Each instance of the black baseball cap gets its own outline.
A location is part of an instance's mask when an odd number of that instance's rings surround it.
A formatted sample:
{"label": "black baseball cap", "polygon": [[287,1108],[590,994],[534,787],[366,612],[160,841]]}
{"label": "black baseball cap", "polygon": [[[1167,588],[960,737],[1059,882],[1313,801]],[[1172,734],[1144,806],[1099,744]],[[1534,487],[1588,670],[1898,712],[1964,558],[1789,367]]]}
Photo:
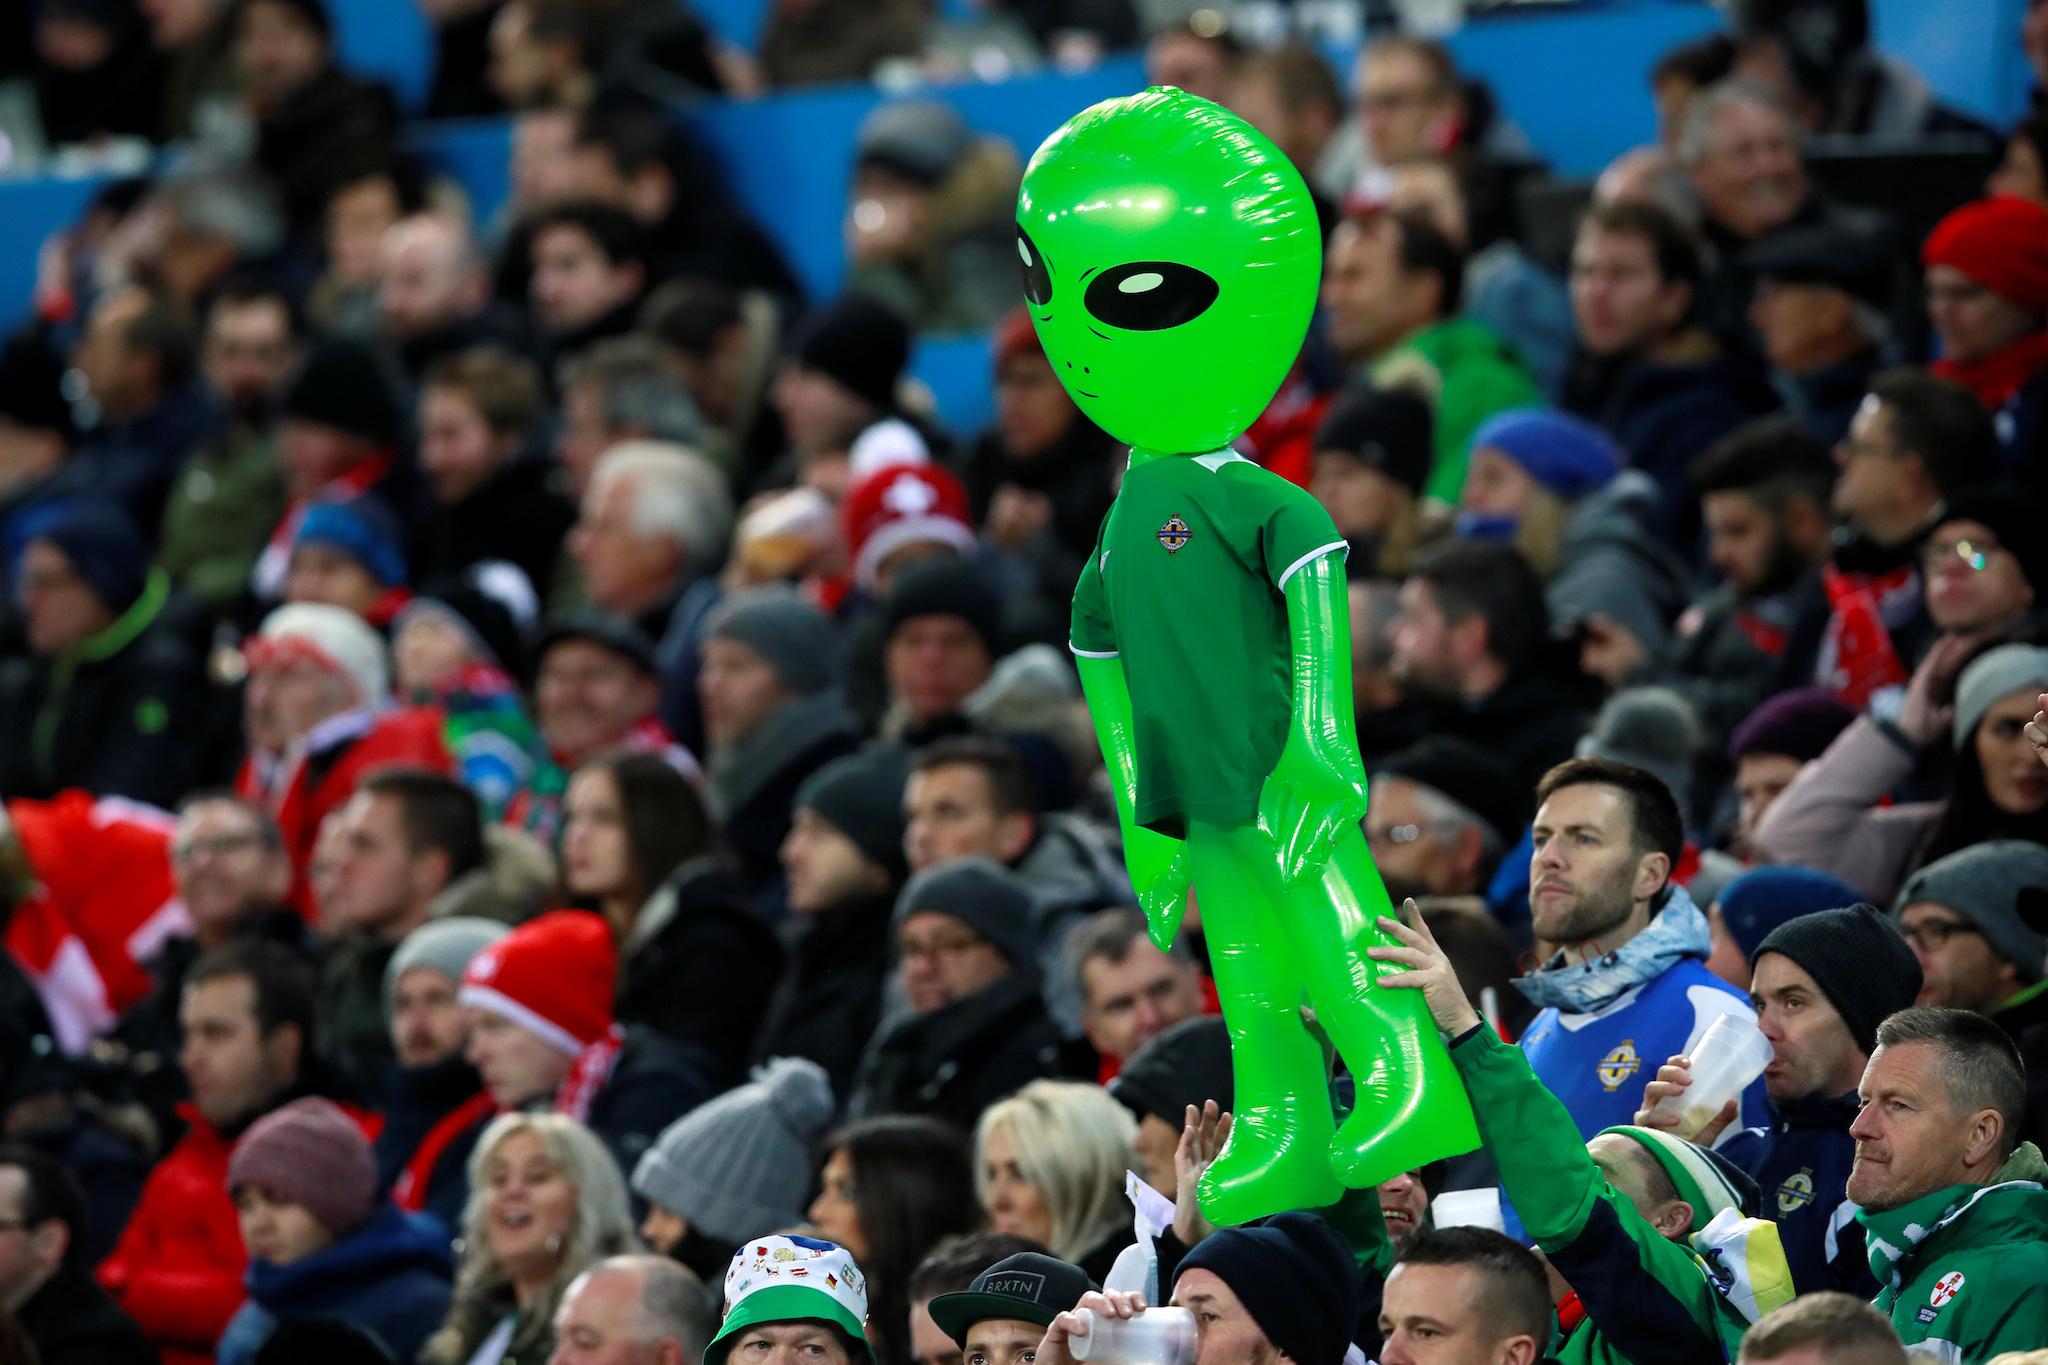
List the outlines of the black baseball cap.
{"label": "black baseball cap", "polygon": [[935,1323],[965,1351],[969,1329],[980,1322],[996,1319],[1017,1320],[1048,1327],[1057,1314],[1072,1309],[1084,1294],[1098,1288],[1085,1271],[1074,1265],[1042,1253],[1020,1252],[1005,1258],[973,1278],[967,1290],[936,1296],[926,1308]]}
{"label": "black baseball cap", "polygon": [[532,657],[538,662],[559,643],[569,640],[588,641],[623,658],[643,674],[654,675],[658,672],[654,645],[637,625],[615,614],[588,607],[565,611],[544,623]]}

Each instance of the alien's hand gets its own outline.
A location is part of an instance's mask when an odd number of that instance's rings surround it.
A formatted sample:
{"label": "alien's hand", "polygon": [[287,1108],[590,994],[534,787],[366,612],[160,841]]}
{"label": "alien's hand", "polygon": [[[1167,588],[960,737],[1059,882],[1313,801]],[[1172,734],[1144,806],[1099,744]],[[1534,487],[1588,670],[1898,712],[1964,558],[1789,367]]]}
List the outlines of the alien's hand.
{"label": "alien's hand", "polygon": [[1284,881],[1290,884],[1310,875],[1319,877],[1341,835],[1364,819],[1367,807],[1363,777],[1349,764],[1342,764],[1297,734],[1290,738],[1259,799],[1260,824],[1275,842]]}
{"label": "alien's hand", "polygon": [[1147,868],[1131,867],[1133,885],[1146,918],[1151,939],[1162,952],[1169,950],[1177,934],[1186,906],[1191,880],[1185,843],[1173,841],[1172,855],[1162,861],[1153,860]]}

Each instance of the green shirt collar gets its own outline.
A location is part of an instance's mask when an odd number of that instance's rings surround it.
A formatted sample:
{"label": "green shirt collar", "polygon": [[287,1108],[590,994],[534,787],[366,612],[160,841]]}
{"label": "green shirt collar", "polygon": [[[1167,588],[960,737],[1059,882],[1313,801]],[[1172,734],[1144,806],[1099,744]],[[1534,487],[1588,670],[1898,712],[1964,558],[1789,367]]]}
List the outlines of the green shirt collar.
{"label": "green shirt collar", "polygon": [[142,592],[128,608],[108,626],[77,644],[68,653],[68,661],[74,663],[94,663],[103,661],[124,649],[153,622],[167,601],[170,588],[168,575],[160,568],[153,568],[148,575]]}

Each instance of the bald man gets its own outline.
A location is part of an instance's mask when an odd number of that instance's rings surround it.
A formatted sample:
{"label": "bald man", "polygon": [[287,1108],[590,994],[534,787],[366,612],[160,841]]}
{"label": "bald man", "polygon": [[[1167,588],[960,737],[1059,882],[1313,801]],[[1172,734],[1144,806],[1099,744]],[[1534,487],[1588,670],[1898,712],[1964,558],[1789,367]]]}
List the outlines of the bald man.
{"label": "bald man", "polygon": [[518,339],[508,316],[493,307],[488,268],[465,224],[452,216],[423,212],[401,220],[386,233],[381,249],[377,302],[384,334],[415,382],[434,359],[485,342],[514,342]]}
{"label": "bald man", "polygon": [[615,1256],[595,1264],[572,1283],[556,1315],[556,1346],[549,1365],[698,1365],[716,1323],[704,1284],[694,1273],[663,1256]]}

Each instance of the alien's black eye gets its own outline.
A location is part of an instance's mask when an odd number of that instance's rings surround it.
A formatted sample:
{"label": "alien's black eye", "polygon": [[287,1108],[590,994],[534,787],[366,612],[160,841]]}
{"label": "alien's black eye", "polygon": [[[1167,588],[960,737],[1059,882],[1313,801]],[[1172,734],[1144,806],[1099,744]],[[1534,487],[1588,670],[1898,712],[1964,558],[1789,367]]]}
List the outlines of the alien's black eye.
{"label": "alien's black eye", "polygon": [[1219,294],[1219,285],[1212,277],[1192,267],[1172,261],[1142,261],[1107,268],[1088,285],[1085,296],[1086,309],[1096,318],[1118,328],[1143,331],[1162,330],[1180,326],[1198,317],[1212,305]]}
{"label": "alien's black eye", "polygon": [[1016,243],[1022,271],[1023,289],[1027,301],[1032,305],[1042,307],[1050,303],[1053,296],[1053,284],[1049,269],[1042,255],[1027,233],[1019,226]]}

